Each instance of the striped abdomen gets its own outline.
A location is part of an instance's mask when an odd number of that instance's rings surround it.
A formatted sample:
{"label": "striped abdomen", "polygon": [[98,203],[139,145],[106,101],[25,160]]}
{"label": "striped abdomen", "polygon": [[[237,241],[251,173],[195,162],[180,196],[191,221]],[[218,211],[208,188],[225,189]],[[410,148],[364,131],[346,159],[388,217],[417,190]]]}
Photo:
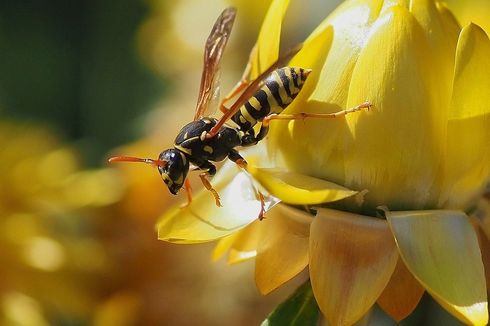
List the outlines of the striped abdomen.
{"label": "striped abdomen", "polygon": [[256,123],[261,121],[270,114],[275,113],[277,114],[281,112],[290,104],[300,91],[305,81],[311,70],[294,67],[285,67],[277,69],[264,79],[263,84],[259,90],[248,100],[232,118],[233,121],[239,125],[242,131],[250,130]]}

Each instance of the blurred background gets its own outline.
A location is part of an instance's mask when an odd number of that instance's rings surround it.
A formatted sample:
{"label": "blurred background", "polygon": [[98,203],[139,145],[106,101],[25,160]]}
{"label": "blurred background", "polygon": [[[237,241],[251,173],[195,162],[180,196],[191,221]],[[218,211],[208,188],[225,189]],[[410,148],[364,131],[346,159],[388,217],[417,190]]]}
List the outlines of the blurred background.
{"label": "blurred background", "polygon": [[[254,285],[253,261],[231,266],[222,261],[211,263],[212,244],[189,246],[168,244],[157,240],[154,224],[166,207],[184,198],[171,196],[156,172],[144,166],[107,166],[106,158],[115,153],[153,157],[171,145],[179,129],[192,118],[201,74],[203,45],[216,18],[225,7],[232,5],[238,7],[238,15],[222,68],[222,85],[225,92],[239,79],[270,1],[254,0],[180,0],[123,0],[103,1],[87,0],[15,1],[1,0],[0,5],[0,325],[191,325],[198,321],[202,325],[244,325],[257,324],[294,289],[298,281],[266,297],[260,296]],[[303,4],[293,1],[288,17],[286,46],[302,40],[330,11],[336,3],[318,0]]]}
{"label": "blurred background", "polygon": [[[222,67],[222,90],[229,90],[239,79],[270,1],[256,0],[120,0],[104,1],[86,0],[16,1],[0,0],[0,325],[194,325],[198,320],[200,325],[258,325],[302,280],[303,276],[266,297],[260,296],[254,285],[253,260],[229,267],[225,261],[211,262],[212,244],[187,246],[170,244],[157,240],[154,224],[167,207],[185,198],[171,196],[154,169],[136,165],[108,167],[105,160],[113,153],[155,158],[162,149],[170,147],[176,134],[193,116],[201,72],[203,45],[216,18],[225,7],[232,5],[238,7],[238,14]],[[340,1],[309,0],[308,2],[292,1],[283,32],[285,48],[303,40],[313,29]]]}

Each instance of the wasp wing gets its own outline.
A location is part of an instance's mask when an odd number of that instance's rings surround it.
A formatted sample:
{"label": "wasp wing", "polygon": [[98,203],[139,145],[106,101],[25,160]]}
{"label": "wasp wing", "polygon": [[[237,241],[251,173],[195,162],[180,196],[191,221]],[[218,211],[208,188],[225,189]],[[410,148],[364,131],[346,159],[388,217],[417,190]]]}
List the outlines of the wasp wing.
{"label": "wasp wing", "polygon": [[205,45],[204,59],[204,63],[198,99],[194,119],[194,121],[204,116],[210,106],[211,102],[219,96],[219,71],[220,63],[224,49],[228,41],[236,15],[236,9],[232,7],[229,7],[222,12],[215,23]]}
{"label": "wasp wing", "polygon": [[214,136],[229,119],[234,116],[241,106],[245,104],[258,90],[261,86],[262,81],[271,73],[276,69],[280,67],[290,60],[300,51],[302,47],[302,42],[295,47],[286,53],[282,56],[274,63],[268,68],[259,75],[256,79],[252,81],[244,91],[240,95],[234,103],[229,107],[227,112],[222,116],[214,127],[210,130],[209,135]]}

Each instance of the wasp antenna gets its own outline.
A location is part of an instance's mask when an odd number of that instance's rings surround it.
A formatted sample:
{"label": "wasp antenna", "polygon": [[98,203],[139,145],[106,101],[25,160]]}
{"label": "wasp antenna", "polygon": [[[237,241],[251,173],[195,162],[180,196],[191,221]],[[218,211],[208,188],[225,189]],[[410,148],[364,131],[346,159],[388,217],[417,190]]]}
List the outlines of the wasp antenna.
{"label": "wasp antenna", "polygon": [[110,163],[127,162],[134,162],[149,163],[148,161],[149,159],[140,158],[136,157],[122,156],[116,156],[108,159],[109,164]]}
{"label": "wasp antenna", "polygon": [[158,167],[163,167],[167,165],[169,161],[165,160],[161,160],[159,159],[155,160],[146,158],[142,158],[126,156],[116,156],[108,159],[109,164],[110,163],[129,162],[144,163],[149,164]]}

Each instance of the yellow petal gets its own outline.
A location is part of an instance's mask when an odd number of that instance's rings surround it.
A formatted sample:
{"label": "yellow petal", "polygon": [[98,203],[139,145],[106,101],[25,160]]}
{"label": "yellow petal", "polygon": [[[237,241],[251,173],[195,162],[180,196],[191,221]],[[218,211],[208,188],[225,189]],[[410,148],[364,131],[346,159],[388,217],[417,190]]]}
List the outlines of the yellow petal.
{"label": "yellow petal", "polygon": [[[284,112],[286,113],[296,111],[295,106],[302,105],[309,100],[310,96],[317,86],[323,64],[330,50],[333,39],[333,28],[328,25],[325,29],[317,33],[315,37],[311,37],[306,41],[304,43],[301,49],[291,60],[288,65],[292,67],[300,67],[310,69],[312,70],[300,93],[298,95],[293,103],[286,108]],[[294,125],[294,121],[290,122]],[[287,125],[283,123],[283,127]]]}
{"label": "yellow petal", "polygon": [[[311,37],[304,43],[302,48],[293,58],[288,65],[292,67],[300,67],[312,70],[301,91],[292,103],[282,112],[285,114],[292,112],[297,112],[299,107],[304,107],[314,89],[316,88],[322,67],[331,45],[333,37],[333,29],[328,25],[325,29],[318,33],[312,39]],[[305,149],[301,143],[293,140],[300,140],[302,136],[296,127],[296,121],[287,122],[278,120],[272,124],[269,134],[269,138],[275,146],[268,146],[268,157],[273,161],[277,158],[275,154],[278,148],[291,145],[296,147],[288,149],[292,151],[304,151]],[[306,122],[311,123],[311,118],[307,121],[300,121],[300,128],[308,128]],[[309,112],[317,112],[309,103]],[[275,162],[277,167],[283,163]],[[294,159],[301,160],[301,157],[293,157]]]}
{"label": "yellow petal", "polygon": [[308,262],[309,228],[314,216],[301,211],[279,204],[269,211],[266,218],[260,223],[261,229],[257,253],[255,273],[256,284],[259,290],[262,294],[266,294],[277,288],[298,274],[307,266]]}
{"label": "yellow petal", "polygon": [[410,3],[410,11],[424,31],[425,37],[428,42],[429,52],[433,57],[438,59],[432,61],[431,70],[437,74],[437,82],[432,85],[431,91],[440,104],[433,107],[437,112],[439,119],[432,122],[445,126],[447,108],[450,102],[454,65],[454,60],[460,28],[455,18],[442,8],[438,8],[435,1],[431,0],[412,0]]}
{"label": "yellow petal", "polygon": [[254,186],[248,174],[239,170],[232,162],[231,164],[224,165],[211,182],[220,195],[223,207],[217,207],[213,197],[210,192],[204,189],[199,192],[188,207],[184,208],[176,206],[168,210],[161,218],[157,225],[159,239],[171,242],[182,243],[196,243],[216,240],[239,230],[255,220],[259,215],[261,205]]}
{"label": "yellow petal", "polygon": [[388,284],[381,295],[378,299],[377,302],[382,309],[395,320],[398,322],[406,317],[413,312],[420,300],[424,292],[424,289],[421,285],[412,275],[405,266],[402,260],[399,259],[394,272]]}
{"label": "yellow petal", "polygon": [[279,51],[280,41],[282,22],[288,6],[289,4],[289,0],[273,0],[265,17],[261,27],[255,49],[250,59],[252,64],[251,71],[249,78],[252,80],[256,78],[262,72],[272,65],[279,58]]}
{"label": "yellow petal", "polygon": [[301,174],[273,168],[257,168],[251,167],[249,170],[254,177],[269,193],[287,203],[300,205],[317,204],[336,201],[342,199],[355,195],[357,192],[327,181]]}
{"label": "yellow petal", "polygon": [[237,232],[222,238],[218,240],[216,245],[213,250],[211,257],[212,261],[217,261],[222,258],[225,254],[227,254],[240,231]]}
{"label": "yellow petal", "polygon": [[486,325],[488,318],[486,288],[484,272],[480,251],[475,233],[465,214],[457,211],[440,211],[423,211],[385,212],[387,218],[397,243],[400,254],[408,269],[434,298],[438,302],[453,315],[465,323],[477,325]]}
{"label": "yellow petal", "polygon": [[[293,57],[289,63],[289,66],[308,68],[312,68],[324,61],[330,49],[333,38],[333,29],[331,26],[327,26],[324,30],[320,31],[313,37],[310,36],[304,43],[300,51]],[[307,82],[308,82],[313,78],[314,80],[316,75],[318,79],[320,69],[313,69],[312,73],[309,76]],[[302,94],[305,89],[306,85],[303,87],[301,92],[298,96]],[[322,68],[320,66],[316,68]]]}
{"label": "yellow petal", "polygon": [[[220,239],[214,249],[212,254],[212,258],[215,262],[226,254],[228,254],[227,263],[232,264],[239,263],[252,258],[256,256],[259,237],[259,227],[258,220],[255,221],[237,232]],[[269,216],[268,212],[267,216]]]}
{"label": "yellow petal", "polygon": [[[326,121],[322,119],[308,119],[303,121],[283,121],[277,120],[272,123],[269,134],[269,142],[274,145],[268,147],[269,151],[269,157],[273,159],[279,158],[275,154],[279,151],[290,153],[302,153],[317,152],[327,146],[329,138],[323,137],[326,131],[333,132],[332,128],[343,126],[336,121]],[[288,65],[299,67],[308,68],[312,70],[306,82],[301,91],[293,102],[282,112],[284,114],[304,112],[306,107],[308,112],[314,113],[329,112],[334,110],[331,104],[321,103],[310,100],[310,97],[317,87],[324,63],[331,47],[333,36],[333,30],[331,26],[328,26],[321,31],[315,34],[315,37],[311,37],[304,43],[303,47],[300,51],[291,61]],[[301,167],[305,166],[305,158],[301,155],[293,154],[285,157],[290,165]],[[322,143],[308,141],[303,137],[312,131],[314,136],[324,138],[315,138],[315,140],[322,139]],[[325,128],[325,124],[328,124],[328,128]],[[331,110],[327,111],[325,106]],[[279,164],[275,165],[283,164],[279,160]]]}
{"label": "yellow petal", "polygon": [[330,53],[322,68],[317,87],[309,100],[337,104],[340,108],[346,105],[348,86],[350,82],[350,78],[360,52],[364,46],[369,33],[369,27],[379,14],[383,1],[360,1],[347,1],[341,6],[318,27],[312,34],[309,39],[313,38],[319,33],[329,26],[333,27],[334,38]]}
{"label": "yellow petal", "polygon": [[490,59],[490,42],[483,30],[474,24],[470,24],[462,30],[458,43],[452,100],[450,108],[450,118],[448,126],[446,166],[444,176],[445,183],[440,201],[440,206],[449,207],[465,207],[481,194],[486,184],[490,174],[490,122]]}
{"label": "yellow petal", "polygon": [[318,214],[311,224],[310,243],[310,274],[313,291],[321,310],[331,325],[351,325],[362,317],[373,305],[388,283],[397,263],[398,255],[394,241],[387,224],[385,220],[327,209],[319,209]]}
{"label": "yellow petal", "polygon": [[488,59],[490,54],[490,42],[488,37],[480,27],[474,24],[471,24],[462,29],[459,39],[456,56],[456,62],[454,78],[453,101],[450,112],[450,119],[459,119],[468,118],[485,115],[490,113],[490,96],[488,93],[488,87],[490,87],[490,63]]}
{"label": "yellow petal", "polygon": [[259,220],[256,219],[255,221],[239,231],[236,235],[230,249],[229,255],[227,261],[228,264],[233,264],[242,262],[255,257],[257,253],[257,250],[259,238],[259,231],[262,227]]}
{"label": "yellow petal", "polygon": [[430,190],[440,165],[444,131],[441,126],[433,122],[440,118],[437,114],[438,97],[432,94],[432,89],[437,89],[437,76],[432,66],[435,59],[430,53],[429,43],[418,23],[407,9],[401,6],[393,6],[386,10],[373,26],[366,46],[360,55],[353,73],[349,89],[348,107],[354,106],[369,99],[374,106],[373,112],[350,115],[347,120],[351,135],[346,135],[343,143],[339,142],[338,148],[345,153],[346,181],[340,183],[351,187],[355,185],[369,190],[366,200],[371,206],[381,203],[390,203],[396,207],[423,207],[432,199]]}
{"label": "yellow petal", "polygon": [[351,0],[342,2],[312,33],[308,38],[308,40],[316,35],[328,26],[330,25],[335,27],[336,33],[343,34],[339,32],[344,31],[349,35],[339,36],[354,40],[351,45],[351,46],[355,45],[360,39],[362,37],[350,28],[351,24],[355,25],[354,29],[362,29],[362,25],[370,24],[378,17],[383,7],[389,1],[381,0],[370,1],[360,0]]}
{"label": "yellow petal", "polygon": [[[308,65],[313,71],[298,97],[283,113],[311,112],[316,113],[331,113],[345,108],[351,74],[369,32],[369,26],[379,13],[383,1],[360,1],[346,1],[314,31],[305,43],[305,47],[309,45],[313,48],[324,43],[315,50],[311,49],[307,52],[317,57],[315,64],[311,65],[307,59],[293,60],[296,65]],[[300,171],[306,174],[340,183],[345,172],[343,161],[343,151],[331,151],[339,141],[337,134],[345,128],[345,118],[328,120],[320,119],[308,119],[304,121],[273,122],[269,136],[270,142],[275,146],[270,150],[276,150],[282,152],[289,167],[295,171]],[[333,30],[333,40],[331,34]]]}

